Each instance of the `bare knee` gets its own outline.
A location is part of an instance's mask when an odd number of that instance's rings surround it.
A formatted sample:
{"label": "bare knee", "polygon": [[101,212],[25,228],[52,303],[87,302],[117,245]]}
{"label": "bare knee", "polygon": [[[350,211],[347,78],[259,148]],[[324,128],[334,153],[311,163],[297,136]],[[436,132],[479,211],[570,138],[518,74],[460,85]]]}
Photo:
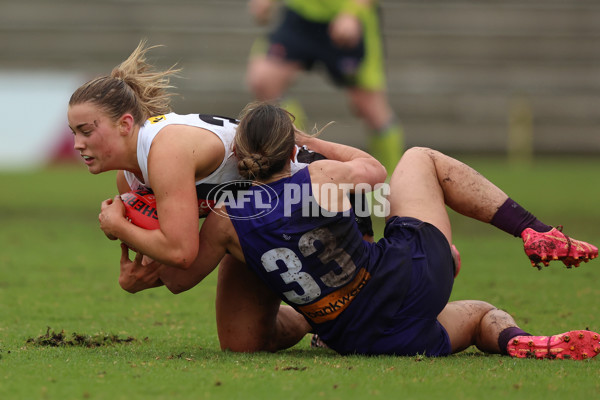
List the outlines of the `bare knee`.
{"label": "bare knee", "polygon": [[470,300],[469,302],[475,310],[476,309],[483,316],[489,312],[490,311],[497,309],[495,306],[487,302],[478,300]]}
{"label": "bare knee", "polygon": [[404,151],[399,163],[398,168],[403,171],[416,170],[423,174],[426,171],[435,172],[435,162],[432,149],[425,147],[414,146],[416,147],[411,147]]}
{"label": "bare knee", "polygon": [[240,301],[239,313],[231,309],[225,314],[223,308],[217,310],[217,331],[221,349],[236,352],[248,352],[271,351],[270,342],[276,333],[277,315],[278,305],[259,302]]}
{"label": "bare knee", "polygon": [[218,314],[217,323],[217,331],[221,349],[236,352],[248,352],[269,351],[269,341],[274,333],[276,320],[275,313],[263,312],[259,312],[255,309],[251,307],[245,307],[242,305],[241,309],[245,309],[244,315],[236,315],[232,313],[224,317],[222,312]]}
{"label": "bare knee", "polygon": [[468,300],[463,301],[456,301],[449,303],[438,317],[439,322],[444,326],[449,337],[453,353],[463,350],[473,345],[479,345],[480,339],[482,332],[482,322],[488,313],[497,309],[494,306],[484,301]]}
{"label": "bare knee", "polygon": [[498,341],[500,334],[505,328],[517,326],[513,318],[506,312],[484,301],[461,301],[451,303],[447,306],[448,310],[440,321],[445,326],[443,320],[447,322],[447,330],[451,340],[452,348],[453,352],[461,351],[474,344],[479,350],[489,353],[501,353]]}
{"label": "bare knee", "polygon": [[274,352],[291,347],[298,343],[305,335],[311,331],[311,327],[304,318],[304,317],[289,306],[281,305],[276,315],[272,317],[266,314],[262,315],[260,319],[251,321],[244,325],[237,323],[219,327],[219,339],[222,350],[227,350],[237,352],[257,352],[261,351],[270,352]]}
{"label": "bare knee", "polygon": [[354,114],[363,119],[371,129],[379,130],[388,125],[393,118],[394,114],[387,100],[385,93],[380,91],[373,91],[361,89],[351,89],[348,91],[350,103],[350,108]]}
{"label": "bare knee", "polygon": [[479,321],[477,326],[476,333],[478,336],[480,333],[482,324],[485,319],[492,313],[498,309],[491,304],[484,301],[471,301],[471,305],[472,309],[476,314]]}
{"label": "bare knee", "polygon": [[247,85],[255,97],[259,100],[267,101],[279,98],[285,91],[292,82],[299,71],[299,67],[293,64],[283,62],[269,59],[265,57],[258,57],[250,61],[246,76],[246,81]]}
{"label": "bare knee", "polygon": [[404,160],[405,168],[416,168],[422,171],[427,171],[435,177],[442,187],[448,179],[448,167],[445,163],[449,158],[448,156],[436,150],[426,147],[416,146],[410,148],[404,152],[401,162]]}
{"label": "bare knee", "polygon": [[502,353],[498,341],[501,332],[510,327],[518,327],[512,316],[505,311],[495,308],[490,310],[482,317],[477,338],[477,347],[482,351],[490,353]]}
{"label": "bare knee", "polygon": [[248,75],[246,80],[248,88],[257,99],[262,100],[270,100],[278,97],[279,93],[275,89],[268,79],[265,79],[263,74],[257,71]]}
{"label": "bare knee", "polygon": [[434,160],[436,155],[441,153],[437,151],[427,147],[419,146],[415,146],[406,150],[403,157],[411,157],[426,158]]}
{"label": "bare knee", "polygon": [[261,336],[256,333],[258,332],[251,332],[245,335],[239,332],[229,335],[223,334],[219,331],[219,339],[221,350],[244,353],[251,353],[263,351],[269,351],[268,344],[265,339],[268,335]]}

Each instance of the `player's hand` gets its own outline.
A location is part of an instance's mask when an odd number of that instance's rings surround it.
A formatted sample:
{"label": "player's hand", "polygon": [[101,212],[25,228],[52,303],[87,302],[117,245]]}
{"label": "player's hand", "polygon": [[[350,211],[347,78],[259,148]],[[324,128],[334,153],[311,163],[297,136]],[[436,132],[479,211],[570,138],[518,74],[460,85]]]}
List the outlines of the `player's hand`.
{"label": "player's hand", "polygon": [[124,220],[125,220],[126,210],[119,196],[116,196],[112,199],[108,199],[102,202],[101,207],[101,211],[98,217],[100,223],[100,227],[107,237],[111,240],[118,239],[114,231],[116,226]]}
{"label": "player's hand", "polygon": [[362,35],[362,26],[360,20],[354,15],[345,13],[341,13],[329,24],[329,34],[334,44],[341,48],[353,48],[359,45]]}
{"label": "player's hand", "polygon": [[313,137],[299,130],[295,130],[295,142],[297,146],[301,147],[306,146],[308,147]]}
{"label": "player's hand", "polygon": [[248,4],[248,8],[250,13],[253,17],[256,23],[260,25],[266,25],[270,20],[273,12],[274,6],[274,0],[250,0]]}
{"label": "player's hand", "polygon": [[119,284],[127,292],[133,293],[150,288],[161,286],[163,284],[159,277],[160,269],[163,265],[138,252],[133,260],[129,260],[129,247],[125,244],[121,242],[121,251]]}

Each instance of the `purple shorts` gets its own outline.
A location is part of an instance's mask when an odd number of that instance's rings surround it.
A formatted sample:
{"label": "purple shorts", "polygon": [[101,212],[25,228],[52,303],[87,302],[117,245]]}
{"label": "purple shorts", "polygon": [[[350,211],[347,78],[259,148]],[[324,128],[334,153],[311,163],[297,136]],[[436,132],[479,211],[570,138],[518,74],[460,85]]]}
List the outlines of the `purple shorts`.
{"label": "purple shorts", "polygon": [[383,238],[376,243],[367,246],[372,253],[370,260],[377,260],[368,267],[371,278],[347,309],[334,320],[321,326],[315,326],[315,330],[330,347],[342,354],[389,355],[409,356],[421,354],[429,356],[444,356],[452,353],[448,333],[436,318],[449,301],[454,279],[454,264],[449,243],[441,231],[431,224],[409,217],[391,217],[386,224]]}
{"label": "purple shorts", "polygon": [[448,335],[444,327],[437,321],[437,317],[449,301],[454,279],[454,264],[449,244],[445,236],[434,226],[411,217],[392,217],[386,224],[384,235],[391,245],[398,244],[410,246],[412,257],[412,271],[409,288],[400,307],[395,314],[390,325],[386,329],[383,336],[373,344],[370,352],[380,354],[443,356],[451,354],[451,347]]}

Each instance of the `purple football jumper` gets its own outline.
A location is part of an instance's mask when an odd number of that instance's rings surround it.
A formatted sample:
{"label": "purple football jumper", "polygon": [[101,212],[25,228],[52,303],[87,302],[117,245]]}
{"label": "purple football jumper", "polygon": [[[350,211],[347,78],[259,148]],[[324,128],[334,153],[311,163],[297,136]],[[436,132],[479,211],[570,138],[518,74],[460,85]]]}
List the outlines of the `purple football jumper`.
{"label": "purple football jumper", "polygon": [[[245,201],[226,204],[228,213],[237,232],[247,265],[284,301],[303,315],[323,341],[331,348],[342,354],[446,355],[450,353],[450,345],[447,333],[437,320],[437,316],[448,302],[453,282],[453,262],[449,244],[441,232],[433,226],[413,218],[391,217],[386,224],[384,237],[375,244],[364,241],[356,223],[353,211],[334,213],[319,208],[313,197],[308,167],[291,176],[266,185],[253,186],[244,195]],[[298,189],[302,187],[303,201],[298,200]],[[264,200],[272,194],[267,208]]]}

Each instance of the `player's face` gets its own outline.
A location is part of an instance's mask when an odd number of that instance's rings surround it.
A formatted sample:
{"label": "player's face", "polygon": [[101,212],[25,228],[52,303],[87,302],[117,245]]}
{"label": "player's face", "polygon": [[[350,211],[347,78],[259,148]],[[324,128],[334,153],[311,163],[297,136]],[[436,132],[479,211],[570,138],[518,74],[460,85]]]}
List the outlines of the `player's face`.
{"label": "player's face", "polygon": [[91,173],[95,174],[113,169],[118,169],[118,160],[116,156],[116,151],[117,140],[119,136],[116,124],[97,106],[88,102],[70,106],[68,112],[68,118],[69,126],[74,135],[74,149],[79,152],[88,169]]}

